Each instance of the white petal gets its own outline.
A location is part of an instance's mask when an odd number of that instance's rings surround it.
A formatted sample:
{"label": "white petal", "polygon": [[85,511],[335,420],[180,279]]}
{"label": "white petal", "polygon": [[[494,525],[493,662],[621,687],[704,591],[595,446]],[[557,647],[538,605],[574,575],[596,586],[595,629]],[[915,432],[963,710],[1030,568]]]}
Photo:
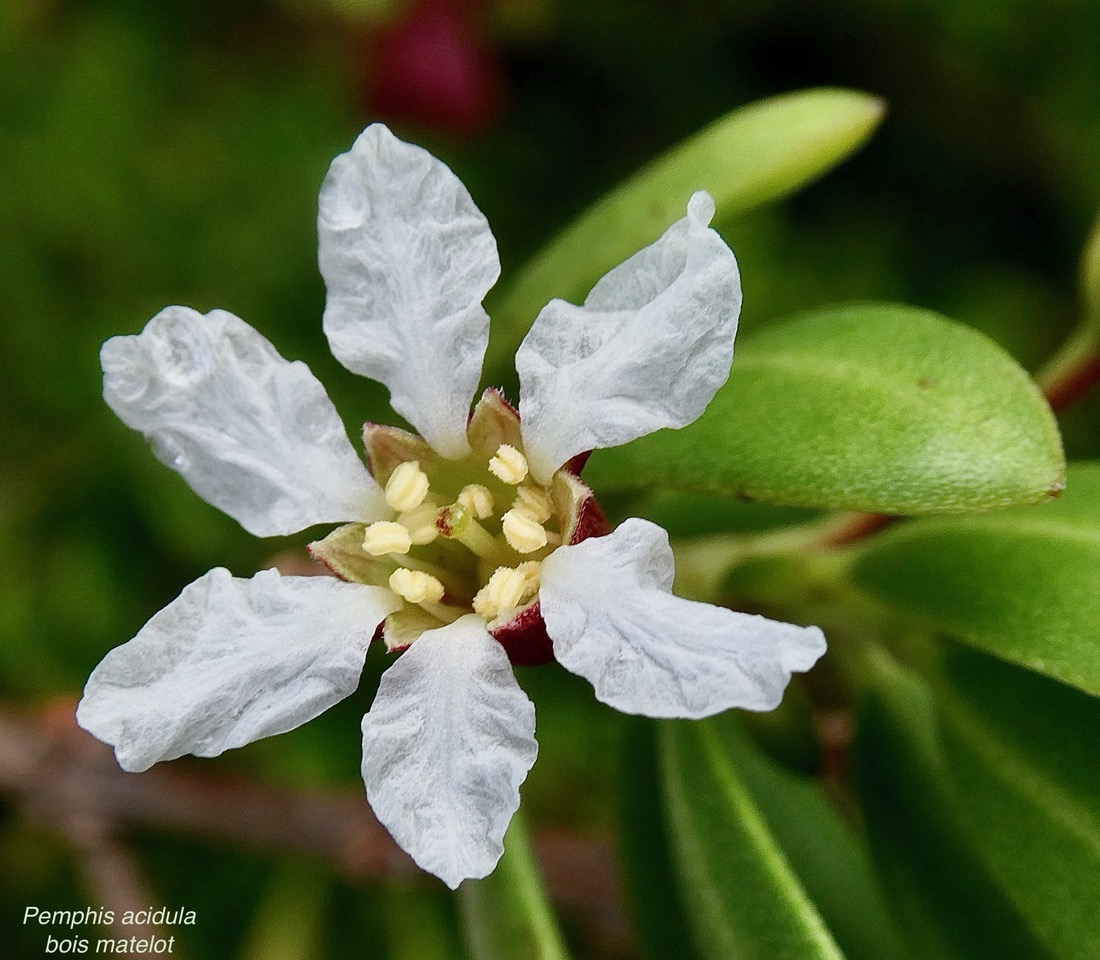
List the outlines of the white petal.
{"label": "white petal", "polygon": [[610,535],[559,548],[541,564],[540,608],[559,663],[592,683],[598,699],[622,711],[653,717],[701,718],[735,707],[767,711],[777,706],[793,671],[807,671],[825,650],[825,640],[819,628],[797,626],[671,596],[673,557],[665,530],[645,520],[628,519]]}
{"label": "white petal", "polygon": [[593,288],[582,307],[553,299],[540,313],[515,357],[521,384],[520,414],[526,452],[534,475],[543,483],[570,457],[589,450],[620,445],[661,428],[684,426],[698,417],[728,377],[741,301],[741,285],[735,258],[723,240],[708,226],[714,202],[702,191],[691,198],[687,216],[671,226],[661,238],[609,272]]}
{"label": "white petal", "polygon": [[374,704],[363,720],[363,775],[369,800],[378,819],[422,868],[440,877],[454,890],[463,879],[483,877],[491,872],[502,854],[504,833],[519,804],[519,788],[536,758],[534,707],[517,683],[503,647],[489,635],[481,618],[469,615],[447,626],[423,633],[384,674]]}
{"label": "white petal", "polygon": [[390,591],[321,577],[282,577],[274,570],[262,571],[250,579],[233,578],[226,569],[216,568],[186,587],[177,599],[154,616],[133,639],[110,652],[91,674],[76,715],[80,725],[100,739],[113,745],[120,765],[128,771],[143,771],[155,763],[188,754],[210,756],[300,726],[356,690],[368,646],[377,624],[401,603]]}
{"label": "white petal", "polygon": [[139,335],[111,338],[101,348],[105,400],[124,423],[146,435],[160,460],[179,472],[203,499],[227,513],[255,536],[288,535],[315,524],[376,518],[384,507],[383,495],[350,444],[342,422],[323,388],[304,363],[284,360],[264,337],[234,315],[217,309],[204,316],[187,307],[171,306],[154,317]]}
{"label": "white petal", "polygon": [[467,453],[466,424],[472,398],[477,389],[488,336],[488,317],[480,303],[499,275],[499,258],[489,226],[466,189],[448,167],[421,148],[399,141],[384,125],[373,124],[360,135],[351,149],[334,160],[320,192],[319,259],[328,292],[323,325],[334,355],[351,371],[381,382],[390,389],[392,405],[445,457],[459,457]]}

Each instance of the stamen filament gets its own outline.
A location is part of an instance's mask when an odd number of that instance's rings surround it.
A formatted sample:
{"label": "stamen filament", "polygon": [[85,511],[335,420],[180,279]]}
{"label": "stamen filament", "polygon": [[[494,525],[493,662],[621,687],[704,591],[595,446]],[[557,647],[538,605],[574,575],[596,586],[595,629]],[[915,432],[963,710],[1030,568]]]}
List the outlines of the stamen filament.
{"label": "stamen filament", "polygon": [[435,540],[439,534],[436,519],[438,512],[438,507],[431,503],[424,503],[410,510],[402,513],[397,517],[397,522],[406,527],[409,532],[412,545],[425,545]]}
{"label": "stamen filament", "polygon": [[448,605],[440,602],[435,602],[427,600],[422,600],[417,605],[423,610],[440,620],[445,624],[452,623],[464,615],[469,612],[469,608]]}
{"label": "stamen filament", "polygon": [[466,507],[456,503],[441,510],[438,516],[437,525],[442,536],[459,541],[479,557],[500,565],[506,565],[514,561],[514,554],[503,544],[486,531],[473,517],[471,513]]}

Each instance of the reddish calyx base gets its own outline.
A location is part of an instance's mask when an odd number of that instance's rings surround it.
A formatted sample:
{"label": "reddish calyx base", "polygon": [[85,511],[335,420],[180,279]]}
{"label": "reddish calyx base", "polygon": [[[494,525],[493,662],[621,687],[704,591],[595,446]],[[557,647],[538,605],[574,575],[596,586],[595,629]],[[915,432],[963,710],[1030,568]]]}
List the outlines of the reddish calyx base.
{"label": "reddish calyx base", "polygon": [[555,659],[540,611],[538,596],[542,561],[559,547],[609,533],[609,525],[591,490],[576,475],[587,457],[575,457],[542,486],[529,475],[517,413],[497,390],[486,390],[470,418],[467,431],[471,452],[461,460],[443,460],[418,436],[396,428],[367,424],[364,435],[369,468],[385,492],[392,515],[369,524],[347,524],[310,547],[310,553],[343,580],[390,588],[404,603],[385,623],[382,636],[390,651],[402,650],[427,630],[440,628],[472,613],[482,618],[515,665],[538,665]]}

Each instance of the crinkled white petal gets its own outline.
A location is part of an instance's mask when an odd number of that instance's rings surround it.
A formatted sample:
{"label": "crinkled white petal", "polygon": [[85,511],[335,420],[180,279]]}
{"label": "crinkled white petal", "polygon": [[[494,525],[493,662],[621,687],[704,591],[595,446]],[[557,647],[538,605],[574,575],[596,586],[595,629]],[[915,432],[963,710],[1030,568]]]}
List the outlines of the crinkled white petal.
{"label": "crinkled white petal", "polygon": [[133,639],[110,652],[91,674],[76,713],[80,726],[114,747],[121,768],[141,772],[157,762],[188,754],[210,756],[299,726],[355,691],[368,647],[377,624],[401,603],[389,590],[319,577],[282,577],[274,570],[264,570],[250,579],[233,578],[225,568],[215,568],[185,588],[178,598],[154,616]]}
{"label": "crinkled white petal", "polygon": [[384,125],[374,123],[361,134],[350,151],[335,158],[321,189],[319,219],[319,262],[328,293],[323,325],[334,355],[351,371],[381,382],[390,389],[392,406],[444,457],[459,457],[467,453],[466,426],[472,398],[478,386],[490,321],[480,302],[500,274],[496,245],[487,222],[460,181],[447,166],[421,148],[398,140]]}
{"label": "crinkled white petal", "polygon": [[324,389],[304,363],[286,361],[263,336],[234,315],[216,309],[205,316],[187,307],[171,306],[156,315],[139,335],[113,337],[101,347],[105,400],[124,423],[146,435],[159,459],[180,473],[203,499],[227,513],[256,536],[287,535],[318,523],[371,519],[385,507],[381,492],[350,444],[344,426]]}
{"label": "crinkled white petal", "polygon": [[491,872],[502,854],[504,833],[519,804],[519,788],[536,758],[534,707],[517,683],[503,647],[488,634],[483,619],[469,614],[450,625],[423,633],[384,674],[373,705],[363,720],[363,775],[369,800],[378,819],[421,868],[438,876],[453,889],[464,879],[482,877]]}
{"label": "crinkled white petal", "polygon": [[819,628],[797,626],[672,596],[673,556],[665,530],[645,520],[628,519],[610,535],[559,548],[541,564],[540,609],[558,661],[593,684],[598,699],[624,712],[660,718],[701,718],[735,707],[753,710],[775,709],[793,672],[808,670],[825,651],[825,640]]}
{"label": "crinkled white petal", "polygon": [[581,307],[554,299],[541,311],[517,353],[516,364],[521,383],[520,413],[525,450],[535,477],[545,484],[556,469],[579,452],[623,444],[660,428],[684,426],[697,418],[729,376],[741,299],[741,285],[735,257],[720,236],[708,226],[714,207],[710,196],[700,191],[691,198],[686,217],[672,225],[659,239],[612,270],[596,284]]}

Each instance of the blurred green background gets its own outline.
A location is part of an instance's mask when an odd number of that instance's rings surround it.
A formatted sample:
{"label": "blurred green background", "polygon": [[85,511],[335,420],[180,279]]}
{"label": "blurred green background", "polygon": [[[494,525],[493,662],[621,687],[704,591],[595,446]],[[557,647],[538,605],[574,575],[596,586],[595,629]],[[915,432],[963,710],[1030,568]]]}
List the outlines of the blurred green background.
{"label": "blurred green background", "polygon": [[[316,267],[315,201],[327,164],[378,117],[444,159],[461,177],[494,227],[506,276],[595,199],[654,156],[739,104],[804,86],[846,85],[885,97],[889,116],[866,150],[794,199],[744,216],[725,232],[741,263],[745,290],[744,332],[800,308],[847,300],[892,299],[932,308],[985,330],[1032,370],[1057,347],[1078,316],[1075,261],[1100,202],[1100,6],[1088,0],[978,2],[974,0],[471,0],[417,4],[378,0],[194,2],[7,0],[0,9],[0,694],[13,707],[76,696],[91,668],[191,580],[216,564],[244,576],[306,541],[258,542],[192,494],[100,401],[99,344],[113,334],[134,333],[166,303],[229,309],[259,328],[286,357],[305,359],[327,387],[355,437],[363,419],[389,420],[385,392],[345,372],[328,354],[320,326],[324,292]],[[362,890],[285,863],[154,834],[140,841],[156,900],[200,909],[200,923],[180,934],[190,958],[351,956],[411,957],[407,930],[453,923],[447,898],[392,890]],[[534,824],[606,830],[620,721],[593,702],[585,685],[550,666],[520,675],[539,708],[540,759],[525,790],[524,806]],[[374,655],[359,694],[302,730],[205,763],[283,783],[356,785],[359,760],[359,721],[385,658]],[[0,823],[0,933],[22,955],[39,956],[41,933],[21,926],[22,905],[86,903],[63,843],[3,805]],[[1100,407],[1094,397],[1062,421],[1071,457],[1100,451]],[[294,944],[278,940],[280,903],[303,915]]]}

